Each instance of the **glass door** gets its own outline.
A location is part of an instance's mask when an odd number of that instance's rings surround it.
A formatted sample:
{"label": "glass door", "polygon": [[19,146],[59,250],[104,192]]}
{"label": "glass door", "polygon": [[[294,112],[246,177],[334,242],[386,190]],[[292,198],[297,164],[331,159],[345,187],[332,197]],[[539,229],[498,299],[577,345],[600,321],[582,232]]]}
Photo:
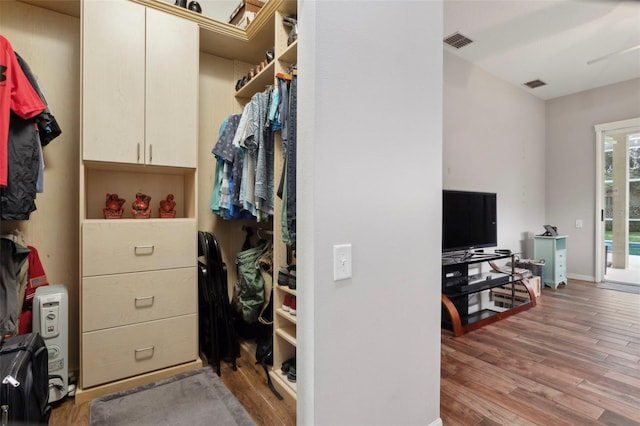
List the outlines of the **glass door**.
{"label": "glass door", "polygon": [[617,127],[615,122],[608,125],[596,126],[599,154],[598,182],[600,211],[599,223],[596,241],[596,252],[602,248],[600,260],[596,264],[602,268],[596,268],[596,277],[601,281],[635,284],[640,285],[640,124],[630,125],[635,120],[626,120]]}

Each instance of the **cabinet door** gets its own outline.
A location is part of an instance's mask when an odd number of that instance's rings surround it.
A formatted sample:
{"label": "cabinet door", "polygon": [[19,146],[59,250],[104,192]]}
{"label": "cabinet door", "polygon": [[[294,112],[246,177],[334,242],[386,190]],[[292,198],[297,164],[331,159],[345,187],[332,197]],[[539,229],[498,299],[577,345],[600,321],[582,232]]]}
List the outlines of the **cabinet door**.
{"label": "cabinet door", "polygon": [[196,23],[152,9],[147,9],[146,78],[146,135],[145,162],[149,164],[182,167],[196,167],[197,160],[199,52],[199,31]]}
{"label": "cabinet door", "polygon": [[82,1],[82,121],[83,159],[88,160],[133,163],[138,162],[139,152],[144,142],[145,51],[145,8],[139,5],[125,0],[99,1]]}

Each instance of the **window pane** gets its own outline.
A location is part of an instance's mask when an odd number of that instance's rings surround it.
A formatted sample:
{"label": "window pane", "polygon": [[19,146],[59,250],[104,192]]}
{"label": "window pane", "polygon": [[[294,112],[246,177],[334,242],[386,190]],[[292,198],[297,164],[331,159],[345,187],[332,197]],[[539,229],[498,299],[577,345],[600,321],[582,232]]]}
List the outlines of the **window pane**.
{"label": "window pane", "polygon": [[630,179],[640,178],[640,147],[630,147],[629,152],[629,173]]}

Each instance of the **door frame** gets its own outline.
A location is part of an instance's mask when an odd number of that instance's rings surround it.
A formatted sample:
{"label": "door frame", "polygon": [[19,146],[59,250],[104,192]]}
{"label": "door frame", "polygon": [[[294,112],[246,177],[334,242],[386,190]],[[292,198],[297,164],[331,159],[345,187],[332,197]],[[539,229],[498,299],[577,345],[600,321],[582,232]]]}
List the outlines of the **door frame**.
{"label": "door frame", "polygon": [[595,282],[598,283],[603,280],[605,271],[604,264],[605,260],[603,251],[604,243],[604,207],[603,203],[604,195],[604,175],[603,171],[604,165],[604,151],[603,147],[604,141],[603,134],[608,131],[634,127],[640,127],[640,117],[597,125],[593,126],[596,134],[596,168],[595,179],[596,183],[595,200],[595,244],[594,248],[595,254]]}

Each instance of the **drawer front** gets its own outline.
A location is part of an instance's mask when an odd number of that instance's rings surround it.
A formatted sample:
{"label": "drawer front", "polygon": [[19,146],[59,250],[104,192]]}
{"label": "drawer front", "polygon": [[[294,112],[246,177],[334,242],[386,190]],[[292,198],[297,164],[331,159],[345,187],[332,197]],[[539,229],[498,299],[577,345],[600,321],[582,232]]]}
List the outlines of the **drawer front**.
{"label": "drawer front", "polygon": [[86,388],[188,362],[194,361],[197,357],[197,314],[183,316],[144,323],[85,333],[82,337],[82,385]]}
{"label": "drawer front", "polygon": [[83,278],[82,297],[82,331],[85,332],[188,314],[197,313],[197,269],[193,267],[168,270],[87,277]]}
{"label": "drawer front", "polygon": [[562,282],[566,282],[566,250],[557,250],[555,258],[554,277],[554,281],[557,283]]}
{"label": "drawer front", "polygon": [[563,259],[561,263],[557,263],[554,271],[555,273],[554,278],[555,282],[566,282],[566,267]]}
{"label": "drawer front", "polygon": [[196,266],[197,258],[197,225],[194,219],[132,219],[130,220],[108,220],[84,222],[82,232],[82,258],[83,276],[92,276],[119,273],[135,272]]}

